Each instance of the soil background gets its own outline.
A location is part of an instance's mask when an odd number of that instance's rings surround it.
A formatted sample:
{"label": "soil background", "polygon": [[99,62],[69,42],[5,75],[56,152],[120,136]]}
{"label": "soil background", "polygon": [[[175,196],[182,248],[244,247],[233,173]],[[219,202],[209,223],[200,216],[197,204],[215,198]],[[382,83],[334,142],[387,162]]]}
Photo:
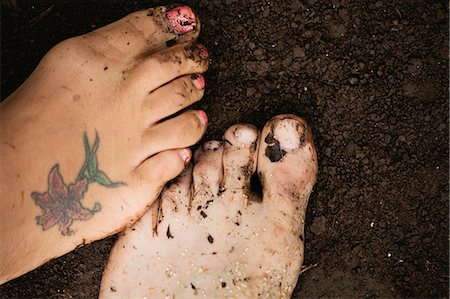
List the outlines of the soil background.
{"label": "soil background", "polygon": [[[218,138],[227,127],[238,122],[248,122],[261,127],[272,116],[282,113],[294,113],[308,120],[313,130],[319,158],[319,177],[308,208],[306,228],[306,265],[318,265],[301,275],[293,298],[375,298],[396,297],[449,298],[449,271],[448,116],[448,1],[296,0],[194,0],[180,2],[194,7],[202,21],[201,42],[207,46],[213,62],[206,75],[207,89],[204,99],[198,106],[208,113],[211,122],[205,139]],[[22,83],[49,49],[63,39],[82,34],[120,18],[133,11],[171,2],[164,1],[88,0],[73,1],[59,0],[14,1],[8,0],[1,5],[1,99],[5,98]],[[103,269],[115,236],[80,248],[0,287],[0,297],[97,298]]]}

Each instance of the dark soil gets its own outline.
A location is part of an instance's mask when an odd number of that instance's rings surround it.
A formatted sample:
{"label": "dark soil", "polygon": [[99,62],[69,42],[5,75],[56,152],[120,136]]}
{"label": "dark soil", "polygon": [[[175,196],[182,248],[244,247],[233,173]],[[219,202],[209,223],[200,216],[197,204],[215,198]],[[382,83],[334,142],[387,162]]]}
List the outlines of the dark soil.
{"label": "dark soil", "polygon": [[[294,298],[365,297],[448,297],[449,259],[448,124],[448,1],[296,0],[195,0],[186,2],[196,10],[203,21],[201,38],[214,60],[207,74],[207,94],[199,106],[209,114],[210,124],[206,138],[219,138],[228,126],[237,122],[249,122],[261,127],[270,117],[280,113],[294,113],[308,120],[313,129],[319,157],[319,178],[309,205],[306,229],[306,265],[318,265],[301,275]],[[17,6],[1,6],[1,91],[3,100],[25,80],[44,54],[56,43],[66,38],[84,33],[113,21],[132,11],[164,3],[160,1],[116,1],[17,0]],[[103,268],[114,241],[114,237],[80,248],[0,287],[0,297],[43,297],[88,298],[97,296]]]}

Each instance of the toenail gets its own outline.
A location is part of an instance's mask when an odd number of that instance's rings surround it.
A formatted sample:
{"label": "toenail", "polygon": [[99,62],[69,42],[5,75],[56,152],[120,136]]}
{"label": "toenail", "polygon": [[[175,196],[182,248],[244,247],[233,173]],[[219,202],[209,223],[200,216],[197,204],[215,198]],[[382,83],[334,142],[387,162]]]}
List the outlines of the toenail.
{"label": "toenail", "polygon": [[196,21],[196,17],[194,13],[189,6],[179,6],[172,9],[166,13],[166,15],[170,28],[177,33],[180,34],[186,33],[195,29],[197,24]]}
{"label": "toenail", "polygon": [[199,74],[194,74],[196,75],[192,75],[191,78],[195,87],[198,89],[204,89],[205,87],[205,80],[203,76]]}
{"label": "toenail", "polygon": [[221,142],[213,140],[211,141],[209,141],[203,144],[202,149],[205,151],[215,151],[221,146]]}
{"label": "toenail", "polygon": [[202,58],[205,59],[209,57],[209,55],[208,51],[204,45],[200,44],[198,44],[197,47],[199,49],[199,53]]}
{"label": "toenail", "polygon": [[191,151],[188,149],[182,149],[182,151],[181,149],[179,153],[181,157],[181,158],[184,162],[185,164],[189,163],[190,160],[192,156]]}
{"label": "toenail", "polygon": [[295,120],[288,120],[286,119],[277,123],[273,130],[274,138],[278,140],[282,148],[287,151],[292,150],[299,148],[304,144],[305,140],[305,126],[301,123]]}
{"label": "toenail", "polygon": [[235,140],[242,144],[250,145],[254,143],[258,137],[257,134],[256,130],[250,128],[245,126],[239,126],[233,132]]}
{"label": "toenail", "polygon": [[206,125],[208,123],[208,119],[207,115],[204,111],[200,110],[197,113],[197,114],[200,119],[202,123],[202,124]]}

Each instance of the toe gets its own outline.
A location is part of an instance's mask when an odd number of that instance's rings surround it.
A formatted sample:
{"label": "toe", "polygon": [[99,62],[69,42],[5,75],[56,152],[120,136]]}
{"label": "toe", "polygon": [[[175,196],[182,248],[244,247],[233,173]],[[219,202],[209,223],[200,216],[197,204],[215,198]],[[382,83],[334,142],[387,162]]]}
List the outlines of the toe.
{"label": "toe", "polygon": [[280,115],[271,119],[265,126],[262,132],[259,149],[258,158],[258,170],[263,188],[264,194],[263,203],[276,217],[280,217],[279,221],[282,223],[288,221],[288,225],[295,230],[301,229],[303,226],[307,203],[317,176],[317,158],[311,130],[304,120],[294,115]]}
{"label": "toe", "polygon": [[204,202],[201,198],[213,198],[218,195],[220,182],[222,179],[222,171],[223,173],[222,165],[223,147],[221,142],[217,141],[208,141],[201,146],[195,153],[194,156],[195,164],[193,174],[193,186],[194,187],[192,208],[196,208]]}
{"label": "toe", "polygon": [[[132,178],[132,188],[139,194],[144,194],[139,198],[148,198],[155,199],[161,191],[166,183],[178,176],[189,162],[191,158],[191,153],[189,149],[175,149],[173,150],[167,150],[159,153],[144,161],[134,170]],[[149,206],[154,202],[151,202],[147,204]]]}
{"label": "toe", "polygon": [[161,195],[160,211],[162,212],[162,217],[170,217],[178,213],[185,214],[187,213],[190,201],[191,195],[191,191],[192,173],[193,167],[191,162],[175,180],[169,183],[164,190]]}
{"label": "toe", "polygon": [[143,145],[139,156],[151,156],[159,152],[170,149],[183,148],[188,147],[198,142],[206,131],[208,119],[204,111],[189,110],[177,116],[151,126],[145,131],[143,138]]}
{"label": "toe", "polygon": [[125,96],[131,100],[140,99],[146,99],[151,92],[179,77],[187,75],[191,75],[204,73],[208,67],[208,53],[205,47],[201,45],[185,45],[178,45],[166,50],[158,52],[146,58],[129,70],[123,73],[122,81],[120,86]]}
{"label": "toe", "polygon": [[[191,42],[197,38],[199,33],[200,23],[194,12],[187,6],[170,7],[164,6],[159,7],[133,13],[116,22],[87,34],[85,37],[89,40],[95,41],[95,45],[101,47],[100,51],[103,53],[108,53],[113,57],[128,57],[132,58],[151,54],[162,49],[172,46],[179,43]],[[98,42],[100,38],[101,42]]]}
{"label": "toe", "polygon": [[259,137],[259,132],[254,126],[246,124],[238,124],[230,127],[224,134],[224,150],[223,161],[224,175],[222,183],[222,187],[225,192],[234,192],[243,191],[246,195],[249,190],[251,177],[256,169],[258,137]]}
{"label": "toe", "polygon": [[150,93],[144,103],[144,111],[148,112],[146,123],[152,124],[185,108],[198,101],[202,98],[204,93],[205,81],[203,76],[199,74],[194,75],[190,75],[178,78]]}

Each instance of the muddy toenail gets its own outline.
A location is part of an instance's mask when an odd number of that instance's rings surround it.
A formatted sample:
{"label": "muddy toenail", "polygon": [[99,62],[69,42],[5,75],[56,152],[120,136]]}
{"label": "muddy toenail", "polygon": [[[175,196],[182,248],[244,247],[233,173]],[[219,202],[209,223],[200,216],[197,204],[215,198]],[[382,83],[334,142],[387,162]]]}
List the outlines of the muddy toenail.
{"label": "muddy toenail", "polygon": [[235,129],[233,133],[234,135],[235,140],[242,144],[249,145],[253,144],[256,140],[258,136],[256,131],[251,129],[251,128],[243,126],[240,126]]}
{"label": "muddy toenail", "polygon": [[198,44],[197,47],[199,49],[199,53],[202,58],[205,59],[209,57],[209,55],[208,51],[204,45],[200,44]]}
{"label": "muddy toenail", "polygon": [[213,140],[214,141],[209,141],[203,144],[202,150],[203,149],[205,151],[214,151],[218,149],[221,145],[221,142]]}
{"label": "muddy toenail", "polygon": [[195,29],[197,25],[196,17],[193,11],[187,6],[179,6],[172,9],[165,14],[167,18],[169,27],[177,34],[181,34],[186,33]]}
{"label": "muddy toenail", "polygon": [[190,150],[188,149],[181,149],[179,153],[181,158],[184,162],[185,164],[189,163],[190,159],[191,161],[192,154]]}
{"label": "muddy toenail", "polygon": [[208,119],[207,115],[204,111],[200,110],[197,113],[197,114],[200,119],[202,123],[202,124],[206,125],[208,123]]}
{"label": "muddy toenail", "polygon": [[302,147],[305,141],[305,126],[301,123],[295,120],[284,119],[286,120],[278,122],[275,126],[273,130],[273,134],[275,139],[279,142],[281,148],[287,151],[290,151]]}
{"label": "muddy toenail", "polygon": [[196,75],[192,75],[191,78],[195,87],[198,89],[204,89],[205,87],[205,80],[203,76],[199,74],[194,74]]}

